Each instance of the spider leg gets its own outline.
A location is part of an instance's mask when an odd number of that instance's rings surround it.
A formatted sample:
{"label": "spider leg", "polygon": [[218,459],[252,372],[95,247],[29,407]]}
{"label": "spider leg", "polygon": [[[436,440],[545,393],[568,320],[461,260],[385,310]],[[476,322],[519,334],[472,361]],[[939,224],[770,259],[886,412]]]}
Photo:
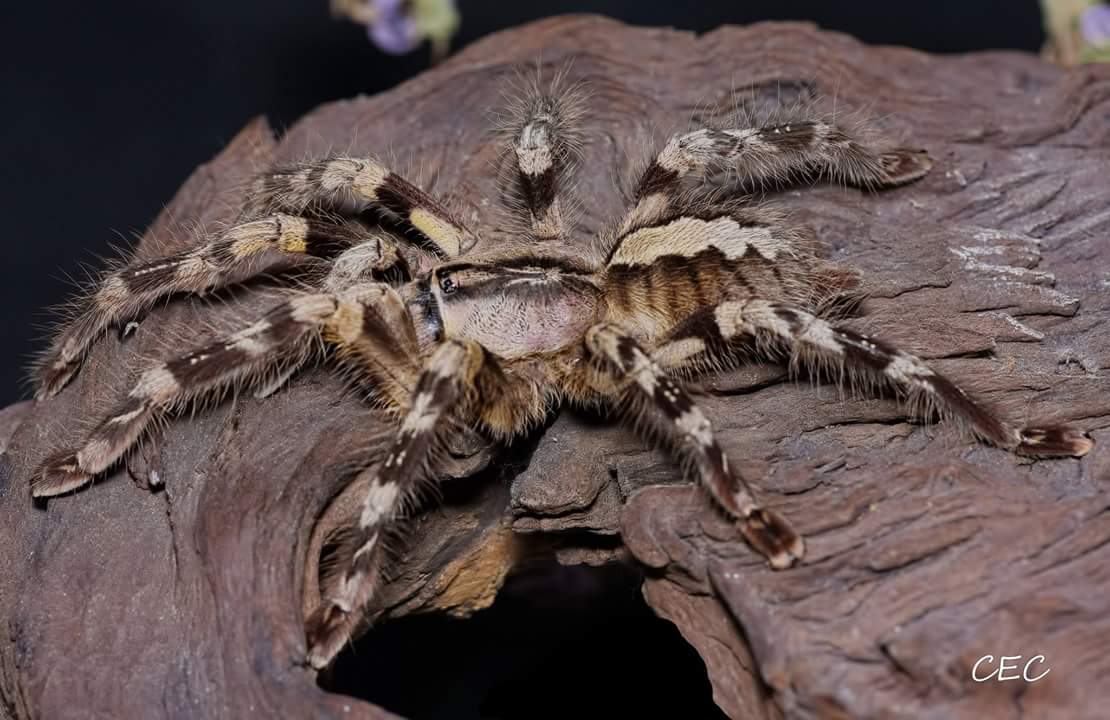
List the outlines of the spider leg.
{"label": "spider leg", "polygon": [[332,157],[321,160],[296,164],[264,174],[254,184],[244,207],[243,217],[252,217],[280,212],[301,215],[314,212],[335,213],[342,215],[358,214],[371,209],[382,211],[399,222],[439,257],[454,257],[464,253],[475,245],[477,238],[439,202],[404,178],[373,160],[342,157]]}
{"label": "spider leg", "polygon": [[1048,456],[1083,456],[1094,446],[1082,431],[1064,426],[1017,427],[972,398],[952,381],[933,370],[918,357],[902,352],[881,341],[832,324],[800,308],[759,299],[725,301],[713,309],[700,311],[672,333],[672,341],[657,349],[652,357],[667,367],[677,367],[695,360],[696,356],[722,348],[740,339],[754,339],[757,343],[788,348],[795,359],[852,375],[870,376],[892,386],[904,395],[921,397],[969,424],[976,435],[995,445],[1021,455]]}
{"label": "spider leg", "polygon": [[383,282],[360,286],[345,296],[354,301],[340,304],[336,316],[327,325],[324,337],[327,342],[337,347],[339,359],[356,375],[361,385],[371,390],[390,412],[401,413],[407,406],[420,374],[419,347],[411,315],[397,291]]}
{"label": "spider leg", "polygon": [[40,400],[58,393],[79,369],[84,353],[106,328],[119,321],[133,318],[161,298],[177,292],[202,292],[247,276],[245,263],[272,249],[289,254],[329,256],[346,246],[366,241],[369,234],[355,223],[339,223],[296,217],[310,211],[358,212],[375,207],[396,218],[439,256],[456,256],[473,246],[476,238],[430,196],[375,161],[333,157],[322,161],[305,163],[266,174],[255,183],[242,216],[249,218],[274,215],[237,225],[214,242],[171,256],[109,274],[85,311],[55,340],[40,369],[37,396]]}
{"label": "spider leg", "polygon": [[143,372],[133,388],[112,414],[100,423],[77,451],[64,453],[45,461],[32,485],[32,494],[37,497],[56,495],[81,487],[118,460],[139,438],[158,414],[207,391],[226,386],[240,379],[258,375],[303,348],[308,337],[336,312],[337,302],[332,295],[306,295],[292,299],[273,308],[260,320],[237,332],[218,339],[192,352],[158,364]]}
{"label": "spider leg", "polygon": [[900,148],[883,150],[866,141],[857,133],[823,120],[798,120],[790,122],[731,128],[704,128],[672,137],[639,178],[634,190],[634,205],[620,225],[619,234],[667,215],[682,192],[685,180],[702,177],[711,170],[733,168],[745,179],[758,183],[784,182],[809,173],[824,175],[836,181],[867,188],[884,188],[904,184],[921,178],[932,168],[932,162],[924,152]]}
{"label": "spider leg", "polygon": [[364,471],[370,478],[357,526],[337,551],[340,574],[325,590],[321,606],[305,621],[308,644],[308,661],[314,668],[322,668],[334,657],[348,640],[359,619],[359,612],[378,587],[383,556],[382,536],[401,518],[406,504],[430,477],[436,455],[455,419],[465,415],[478,395],[479,376],[495,361],[474,341],[448,340],[438,346],[424,364],[414,388],[399,430],[382,463]]}
{"label": "spider leg", "polygon": [[564,185],[581,151],[582,138],[579,123],[582,112],[584,94],[579,86],[563,87],[564,79],[560,74],[547,91],[540,91],[538,81],[511,107],[511,119],[505,129],[507,152],[513,158],[504,180],[513,207],[522,217],[531,233],[539,239],[552,239],[564,237],[566,232]]}
{"label": "spider leg", "polygon": [[[385,283],[338,279],[346,277],[341,264],[348,254],[340,258],[325,284],[326,288],[336,283],[339,302],[336,312],[324,325],[323,339],[337,350],[337,358],[353,375],[358,385],[366,390],[390,412],[397,414],[405,408],[420,371],[418,342],[411,315],[397,290]],[[275,377],[256,390],[256,397],[266,397],[282,386],[300,368],[299,364],[290,364]]]}
{"label": "spider leg", "polygon": [[[60,494],[83,486],[122,457],[144,433],[156,416],[199,396],[244,380],[259,381],[275,368],[280,374],[300,365],[308,357],[311,339],[323,332],[327,339],[340,346],[340,354],[365,355],[366,333],[394,316],[401,301],[389,286],[375,283],[356,286],[342,295],[324,294],[301,295],[275,306],[260,319],[241,330],[215,340],[194,351],[156,365],[143,372],[127,396],[108,417],[97,425],[78,450],[63,452],[45,461],[36,474],[31,493],[38,498]],[[406,341],[402,339],[391,345],[383,343],[375,364],[363,364],[366,374],[382,382],[382,393],[388,401],[402,396],[395,386],[405,384]]]}
{"label": "spider leg", "polygon": [[337,223],[281,214],[233,226],[211,242],[170,256],[124,268],[107,275],[78,317],[55,339],[39,370],[37,397],[41,400],[58,393],[77,372],[89,348],[108,328],[138,317],[160,300],[178,293],[202,293],[240,281],[257,274],[279,257],[304,256],[331,258],[353,245],[372,243],[379,254],[378,265],[381,271],[404,262],[391,243],[356,223]]}
{"label": "spider leg", "polygon": [[650,404],[662,418],[661,430],[684,459],[691,461],[702,483],[719,505],[738,521],[740,529],[751,546],[765,556],[776,570],[787,568],[804,555],[804,543],[801,537],[777,514],[758,505],[742,476],[731,465],[714,435],[711,423],[687,392],[676,383],[659,364],[654,361],[634,338],[614,325],[604,323],[592,327],[586,334],[586,347],[595,360],[599,360],[601,367],[621,380],[629,380],[628,386],[635,397]]}

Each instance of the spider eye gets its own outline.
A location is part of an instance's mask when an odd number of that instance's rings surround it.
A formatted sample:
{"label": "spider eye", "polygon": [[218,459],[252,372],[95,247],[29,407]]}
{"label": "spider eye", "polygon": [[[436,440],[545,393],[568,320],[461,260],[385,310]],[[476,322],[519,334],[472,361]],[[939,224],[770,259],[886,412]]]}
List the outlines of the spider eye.
{"label": "spider eye", "polygon": [[440,279],[440,287],[443,294],[446,295],[454,293],[457,289],[456,283],[448,276]]}

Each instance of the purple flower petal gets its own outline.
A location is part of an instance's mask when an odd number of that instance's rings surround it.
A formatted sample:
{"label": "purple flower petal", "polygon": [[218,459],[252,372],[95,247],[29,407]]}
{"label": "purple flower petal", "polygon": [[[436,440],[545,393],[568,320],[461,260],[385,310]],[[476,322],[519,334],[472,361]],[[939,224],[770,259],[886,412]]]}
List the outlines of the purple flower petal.
{"label": "purple flower petal", "polygon": [[1085,10],[1080,17],[1080,27],[1083,38],[1089,45],[1097,47],[1106,45],[1110,45],[1110,6],[1104,5],[1094,5]]}
{"label": "purple flower petal", "polygon": [[419,44],[420,38],[415,20],[404,13],[406,6],[405,0],[373,0],[371,6],[378,17],[368,26],[368,35],[375,45],[384,52],[397,55],[409,52]]}
{"label": "purple flower petal", "polygon": [[419,38],[414,21],[406,17],[399,17],[392,20],[379,19],[369,26],[369,36],[376,46],[384,52],[397,55],[409,52],[419,44]]}

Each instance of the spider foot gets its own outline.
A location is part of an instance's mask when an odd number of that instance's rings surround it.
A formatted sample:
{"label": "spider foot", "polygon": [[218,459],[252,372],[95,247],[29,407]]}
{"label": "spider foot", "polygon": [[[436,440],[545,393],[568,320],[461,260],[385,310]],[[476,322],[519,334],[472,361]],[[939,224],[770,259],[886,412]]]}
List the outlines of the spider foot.
{"label": "spider foot", "polygon": [[317,670],[323,669],[331,662],[351,636],[354,620],[354,616],[335,603],[325,600],[322,605],[313,612],[306,621],[306,635],[308,648],[307,661],[310,666]]}
{"label": "spider foot", "polygon": [[793,530],[782,516],[767,509],[757,508],[747,517],[740,521],[740,528],[745,538],[752,547],[768,558],[770,565],[775,569],[787,569],[802,558],[805,552],[805,546],[803,538]]}
{"label": "spider foot", "polygon": [[1028,427],[1020,430],[1020,441],[1014,451],[1018,455],[1052,457],[1067,456],[1082,457],[1093,448],[1094,443],[1085,432],[1065,426],[1044,426],[1042,427]]}
{"label": "spider foot", "polygon": [[933,167],[933,161],[925,151],[900,148],[882,154],[881,159],[885,175],[885,184],[892,186],[905,184],[924,177]]}
{"label": "spider foot", "polygon": [[77,489],[89,483],[92,479],[90,475],[82,470],[74,453],[64,453],[47,460],[39,469],[31,483],[32,497],[50,497],[66,493]]}
{"label": "spider foot", "polygon": [[153,432],[136,450],[125,457],[124,465],[128,474],[138,487],[147,490],[154,491],[164,486],[165,480],[161,450],[161,433]]}
{"label": "spider foot", "polygon": [[35,400],[43,401],[56,395],[66,386],[78,371],[81,363],[77,361],[67,362],[58,358],[44,370],[35,395]]}

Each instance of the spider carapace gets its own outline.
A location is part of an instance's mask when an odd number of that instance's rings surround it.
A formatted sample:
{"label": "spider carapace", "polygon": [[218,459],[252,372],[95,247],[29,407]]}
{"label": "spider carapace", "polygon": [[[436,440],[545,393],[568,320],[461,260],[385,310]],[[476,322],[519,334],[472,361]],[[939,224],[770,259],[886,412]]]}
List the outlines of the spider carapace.
{"label": "spider carapace", "polygon": [[726,127],[698,127],[669,139],[634,182],[628,210],[583,253],[572,248],[567,186],[577,159],[584,94],[559,82],[523,94],[504,129],[504,185],[522,239],[473,252],[478,237],[436,200],[375,160],[334,156],[270,171],[255,181],[238,222],[217,237],[176,255],[110,272],[50,348],[39,369],[39,399],[58,393],[78,370],[90,347],[108,328],[135,320],[157,301],[181,293],[205,292],[249,277],[275,258],[316,258],[319,272],[308,288],[293,289],[260,318],[189,353],[154,364],[140,374],[130,392],[74,448],[44,460],[31,488],[36,497],[73,491],[116,464],[160,416],[214,390],[251,383],[270,392],[313,357],[354,370],[355,383],[374,394],[398,422],[393,442],[361,471],[367,494],[322,583],[322,602],[306,621],[309,663],[322,668],[343,648],[380,581],[384,534],[403,519],[403,509],[420,482],[435,478],[437,453],[462,423],[500,440],[526,433],[559,405],[612,406],[629,420],[644,420],[691,471],[755,550],[777,568],[787,568],[804,556],[804,541],[781,516],[759,504],[746,482],[744,464],[722,452],[709,420],[683,386],[686,379],[734,367],[752,357],[776,357],[848,378],[864,378],[961,420],[985,441],[1024,455],[1083,455],[1092,445],[1083,433],[1063,426],[1019,427],[982,405],[918,358],[835,323],[834,311],[855,286],[855,274],[822,258],[812,233],[782,212],[753,200],[749,190],[819,177],[862,188],[899,186],[924,176],[932,165],[925,153],[887,145],[863,127],[805,112],[782,112],[763,119],[743,114]]}

